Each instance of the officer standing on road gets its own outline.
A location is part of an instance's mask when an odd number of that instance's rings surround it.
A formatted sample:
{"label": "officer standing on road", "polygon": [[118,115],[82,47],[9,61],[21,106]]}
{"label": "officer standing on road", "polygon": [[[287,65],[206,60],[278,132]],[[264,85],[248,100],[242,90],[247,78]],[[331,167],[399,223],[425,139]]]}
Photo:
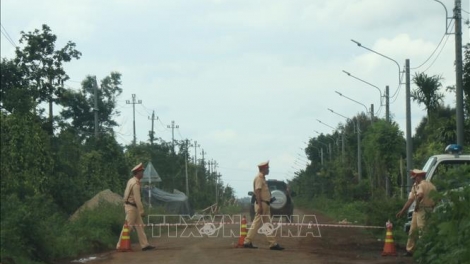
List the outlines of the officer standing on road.
{"label": "officer standing on road", "polygon": [[426,172],[418,169],[414,169],[410,172],[411,174],[411,178],[415,181],[412,187],[407,201],[401,210],[397,213],[396,217],[399,218],[404,214],[408,213],[408,209],[415,200],[416,202],[414,211],[412,217],[406,249],[407,251],[406,255],[411,256],[415,250],[415,246],[418,235],[422,231],[425,226],[425,221],[426,213],[431,212],[435,204],[435,202],[431,199],[429,195],[431,191],[436,190],[435,186],[430,182],[425,180]]}
{"label": "officer standing on road", "polygon": [[[142,216],[144,216],[144,211],[143,206],[141,200],[141,191],[140,180],[143,176],[144,168],[142,162],[132,169],[133,176],[128,182],[124,194],[124,204],[126,216],[126,219],[131,231],[134,227],[137,231],[139,243],[143,251],[155,249],[155,247],[149,244],[145,233],[144,233]],[[122,231],[117,246],[118,250],[121,243]]]}
{"label": "officer standing on road", "polygon": [[[255,217],[250,229],[245,239],[244,244],[244,248],[257,248],[251,243],[259,229],[261,224],[270,223],[270,207],[271,195],[268,186],[266,182],[265,176],[269,174],[269,161],[262,163],[258,165],[259,171],[254,180],[253,186],[254,188],[254,194],[256,198],[255,209]],[[271,250],[283,250],[284,248],[279,245],[276,241],[274,236],[270,235],[266,235]]]}

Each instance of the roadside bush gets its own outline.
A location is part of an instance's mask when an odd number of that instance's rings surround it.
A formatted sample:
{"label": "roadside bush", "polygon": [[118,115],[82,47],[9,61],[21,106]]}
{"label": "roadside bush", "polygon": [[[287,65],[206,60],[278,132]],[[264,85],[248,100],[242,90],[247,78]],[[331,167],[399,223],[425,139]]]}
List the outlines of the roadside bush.
{"label": "roadside bush", "polygon": [[82,211],[77,219],[69,222],[63,227],[62,234],[58,240],[60,242],[57,249],[62,257],[78,256],[79,254],[97,252],[109,249],[115,248],[117,242],[125,219],[124,209],[122,205],[116,205],[105,202],[101,202],[96,208]]}
{"label": "roadside bush", "polygon": [[229,215],[238,214],[242,212],[242,207],[238,205],[231,205],[229,206],[225,206],[220,208],[220,212],[217,214],[222,214]]}
{"label": "roadside bush", "polygon": [[4,263],[12,262],[17,263],[37,263],[46,262],[52,259],[55,255],[56,237],[60,232],[61,227],[65,220],[65,216],[58,213],[57,207],[48,196],[43,195],[27,196],[23,199],[18,198],[18,196],[14,194],[7,197],[2,197],[2,201],[9,201],[7,202],[2,202],[1,211],[1,239],[2,243],[1,248],[1,262]]}
{"label": "roadside bush", "polygon": [[[452,190],[450,191],[437,193],[434,199],[442,201],[436,208],[434,212],[428,215],[427,225],[422,237],[417,241],[417,249],[414,256],[419,263],[427,263],[431,264],[438,263],[446,263],[451,264],[456,263],[469,263],[470,257],[470,185],[468,185],[470,166],[459,168],[465,171],[457,171],[449,177],[450,181],[436,182],[436,187],[439,189]],[[465,183],[464,187],[456,189],[449,189],[456,181]]]}

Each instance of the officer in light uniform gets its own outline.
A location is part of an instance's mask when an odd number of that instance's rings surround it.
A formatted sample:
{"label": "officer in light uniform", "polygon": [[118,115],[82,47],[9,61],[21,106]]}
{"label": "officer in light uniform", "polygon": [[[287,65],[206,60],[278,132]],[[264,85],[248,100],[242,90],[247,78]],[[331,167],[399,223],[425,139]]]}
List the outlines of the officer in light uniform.
{"label": "officer in light uniform", "polygon": [[401,217],[402,215],[407,213],[409,208],[414,201],[416,201],[415,205],[415,209],[412,216],[411,224],[409,232],[409,235],[406,247],[407,253],[405,254],[411,256],[414,251],[418,233],[421,232],[425,225],[425,217],[426,213],[431,212],[435,204],[435,202],[431,199],[429,195],[431,191],[436,190],[435,186],[430,182],[425,180],[426,172],[418,169],[414,169],[410,172],[411,174],[411,178],[415,181],[413,185],[409,194],[408,200],[403,207],[397,214],[397,218]]}
{"label": "officer in light uniform", "polygon": [[[143,251],[155,249],[155,247],[149,244],[145,233],[144,233],[142,216],[144,216],[144,211],[143,206],[141,200],[141,191],[140,180],[143,176],[144,168],[142,162],[132,169],[133,176],[128,182],[124,194],[124,206],[126,215],[126,219],[131,231],[134,227],[137,231],[139,243]],[[122,232],[117,245],[118,250],[121,242]]]}
{"label": "officer in light uniform", "polygon": [[[265,176],[269,174],[269,161],[262,163],[258,165],[259,171],[254,180],[253,185],[254,193],[256,197],[256,202],[254,206],[255,212],[255,217],[250,229],[245,239],[244,244],[244,248],[257,248],[252,243],[253,240],[261,225],[265,223],[270,223],[270,205],[271,195],[268,186],[266,182]],[[267,240],[269,244],[271,250],[283,250],[284,248],[279,245],[276,241],[274,236],[267,235]]]}

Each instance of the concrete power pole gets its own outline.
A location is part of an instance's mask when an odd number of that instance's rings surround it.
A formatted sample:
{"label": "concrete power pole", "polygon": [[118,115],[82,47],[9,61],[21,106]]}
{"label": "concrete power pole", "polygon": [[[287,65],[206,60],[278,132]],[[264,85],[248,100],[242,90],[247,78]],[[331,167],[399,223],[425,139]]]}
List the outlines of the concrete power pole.
{"label": "concrete power pole", "polygon": [[463,78],[462,73],[463,69],[462,58],[462,38],[461,15],[461,0],[455,0],[454,16],[455,24],[455,51],[456,87],[456,116],[457,144],[464,146],[464,122],[463,99]]}
{"label": "concrete power pole", "polygon": [[99,132],[98,125],[99,125],[98,120],[98,87],[96,77],[95,75],[94,80],[94,110],[93,108],[94,114],[94,123],[95,129],[94,127],[95,138],[98,138],[98,130]]}
{"label": "concrete power pole", "polygon": [[171,126],[169,125],[167,125],[167,128],[171,128],[172,130],[172,147],[173,153],[175,153],[174,144],[174,130],[175,128],[179,128],[179,126],[177,125],[175,125],[175,121],[173,121],[171,122]]}
{"label": "concrete power pole", "polygon": [[408,175],[413,168],[412,148],[411,125],[411,117],[410,94],[410,60],[406,59],[405,63],[406,87],[406,141],[406,166],[407,170],[405,175],[407,175],[407,193],[409,193],[411,189],[412,184],[411,179]]}
{"label": "concrete power pole", "polygon": [[197,143],[197,141],[194,142],[195,153],[194,160],[194,164],[197,164],[197,148],[201,146]]}
{"label": "concrete power pole", "polygon": [[188,172],[187,165],[188,157],[189,145],[189,141],[190,140],[186,139],[185,150],[185,172],[186,180],[185,178],[186,184],[186,194],[188,198],[189,196],[189,189]]}
{"label": "concrete power pole", "polygon": [[374,104],[371,104],[370,110],[371,112],[371,123],[375,122],[374,121]]}
{"label": "concrete power pole", "polygon": [[151,131],[149,132],[150,140],[151,145],[153,145],[154,141],[154,121],[159,119],[158,116],[155,120],[155,115],[153,110],[152,115],[151,119],[149,116],[149,118],[151,121]]}
{"label": "concrete power pole", "polygon": [[197,184],[198,165],[197,162],[197,148],[201,146],[197,143],[197,141],[194,142],[195,154],[194,158],[195,172],[195,178]]}
{"label": "concrete power pole", "polygon": [[141,100],[137,100],[136,102],[136,95],[134,94],[132,94],[132,101],[126,100],[126,104],[132,104],[133,106],[133,145],[137,144],[136,143],[136,135],[135,118],[135,104],[141,104],[142,102]]}
{"label": "concrete power pole", "polygon": [[217,166],[218,165],[216,161],[214,161],[212,162],[213,168],[214,179],[215,185],[215,202],[217,205],[218,201],[218,178],[216,170]]}
{"label": "concrete power pole", "polygon": [[[201,153],[202,157],[201,162],[203,169],[205,166],[205,154],[206,154],[208,153],[204,151],[204,150],[203,148]],[[198,184],[197,171],[197,169],[196,170],[196,184]],[[197,165],[196,167],[197,168]]]}
{"label": "concrete power pole", "polygon": [[362,180],[362,159],[361,154],[362,156],[361,145],[361,131],[360,127],[359,118],[357,118],[356,121],[357,139],[357,145],[358,143],[357,150],[357,154],[358,158],[357,162],[358,170],[358,182],[361,182]]}
{"label": "concrete power pole", "polygon": [[385,91],[385,96],[386,112],[386,122],[390,123],[390,113],[389,96],[389,87],[387,84]]}

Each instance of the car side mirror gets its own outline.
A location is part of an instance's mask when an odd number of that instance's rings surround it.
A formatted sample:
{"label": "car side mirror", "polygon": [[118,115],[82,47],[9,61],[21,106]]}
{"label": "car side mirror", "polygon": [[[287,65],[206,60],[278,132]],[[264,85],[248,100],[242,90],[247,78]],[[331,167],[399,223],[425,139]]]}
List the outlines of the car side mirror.
{"label": "car side mirror", "polygon": [[250,196],[252,196],[254,193],[251,191],[249,191],[248,194]]}

